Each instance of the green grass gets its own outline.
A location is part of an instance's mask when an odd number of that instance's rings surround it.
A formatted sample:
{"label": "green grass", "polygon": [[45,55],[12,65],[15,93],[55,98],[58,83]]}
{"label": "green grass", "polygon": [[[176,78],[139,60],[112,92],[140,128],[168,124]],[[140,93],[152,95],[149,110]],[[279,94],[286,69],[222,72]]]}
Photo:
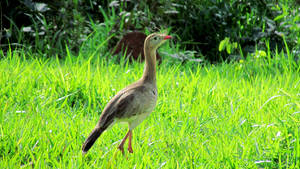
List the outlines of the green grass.
{"label": "green grass", "polygon": [[[69,53],[65,60],[53,59],[35,59],[34,55],[21,50],[16,50],[3,54],[0,65],[0,168],[107,168],[111,167],[118,168],[298,168],[300,161],[299,129],[300,123],[300,83],[299,66],[292,60],[293,56],[286,57],[284,53],[266,53],[260,52],[255,56],[250,56],[245,60],[235,63],[193,65],[189,64],[182,65],[178,62],[166,57],[162,64],[158,68],[157,74],[159,95],[156,108],[148,118],[133,131],[133,144],[134,154],[126,154],[127,158],[122,157],[121,153],[117,151],[117,146],[127,131],[127,124],[117,124],[102,135],[84,158],[81,154],[81,145],[98,120],[102,110],[111,97],[124,87],[138,79],[142,74],[143,64],[137,63],[119,65],[111,59],[107,61],[103,56],[108,56],[108,52],[100,56],[94,51],[80,53],[77,58]],[[176,52],[166,46],[161,49],[170,53]],[[100,46],[95,46],[99,51],[103,50]]]}

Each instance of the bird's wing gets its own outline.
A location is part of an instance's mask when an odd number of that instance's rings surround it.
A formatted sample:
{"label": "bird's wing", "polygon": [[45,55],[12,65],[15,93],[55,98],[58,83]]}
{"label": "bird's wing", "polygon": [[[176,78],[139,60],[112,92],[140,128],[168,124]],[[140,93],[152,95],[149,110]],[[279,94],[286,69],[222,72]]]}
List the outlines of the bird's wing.
{"label": "bird's wing", "polygon": [[100,119],[98,123],[98,126],[105,129],[110,126],[113,122],[115,118],[122,118],[128,112],[132,109],[133,109],[134,104],[132,104],[133,101],[135,96],[134,93],[130,92],[122,92],[120,93],[119,93],[107,104],[102,113]]}

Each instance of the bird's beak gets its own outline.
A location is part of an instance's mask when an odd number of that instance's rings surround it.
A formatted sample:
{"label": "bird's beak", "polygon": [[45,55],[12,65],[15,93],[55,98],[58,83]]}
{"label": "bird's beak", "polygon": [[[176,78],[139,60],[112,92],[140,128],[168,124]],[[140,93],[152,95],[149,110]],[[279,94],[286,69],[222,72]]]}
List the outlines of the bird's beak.
{"label": "bird's beak", "polygon": [[172,37],[168,35],[167,34],[164,38],[164,40],[171,39]]}

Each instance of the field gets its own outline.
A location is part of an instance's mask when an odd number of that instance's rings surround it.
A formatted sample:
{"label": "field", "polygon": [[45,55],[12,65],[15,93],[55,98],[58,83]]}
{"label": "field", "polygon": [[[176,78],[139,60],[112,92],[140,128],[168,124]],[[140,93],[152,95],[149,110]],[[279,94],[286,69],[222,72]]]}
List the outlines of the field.
{"label": "field", "polygon": [[[51,58],[47,59],[41,59],[22,50],[16,50],[1,54],[0,71],[0,168],[143,168],[298,168],[300,164],[300,144],[299,140],[300,112],[300,80],[299,67],[287,49],[287,55],[282,52],[273,54],[269,51],[261,52],[238,62],[214,64],[183,64],[165,56],[157,71],[159,97],[156,108],[150,116],[133,131],[133,154],[126,153],[126,158],[117,150],[117,146],[127,131],[127,124],[117,124],[101,136],[85,157],[81,155],[81,145],[98,120],[102,110],[111,97],[119,90],[138,79],[142,74],[143,64],[137,62],[120,64],[112,59],[107,60],[91,51],[92,54],[75,56],[69,53],[66,59]],[[177,52],[166,44],[160,51]]]}

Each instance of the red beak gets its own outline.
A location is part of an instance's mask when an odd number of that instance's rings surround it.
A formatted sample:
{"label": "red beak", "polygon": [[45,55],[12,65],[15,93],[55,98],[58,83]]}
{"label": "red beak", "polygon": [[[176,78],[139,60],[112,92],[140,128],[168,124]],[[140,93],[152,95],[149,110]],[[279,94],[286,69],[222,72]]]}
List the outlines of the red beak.
{"label": "red beak", "polygon": [[172,37],[168,35],[167,34],[164,38],[164,40],[171,39]]}

